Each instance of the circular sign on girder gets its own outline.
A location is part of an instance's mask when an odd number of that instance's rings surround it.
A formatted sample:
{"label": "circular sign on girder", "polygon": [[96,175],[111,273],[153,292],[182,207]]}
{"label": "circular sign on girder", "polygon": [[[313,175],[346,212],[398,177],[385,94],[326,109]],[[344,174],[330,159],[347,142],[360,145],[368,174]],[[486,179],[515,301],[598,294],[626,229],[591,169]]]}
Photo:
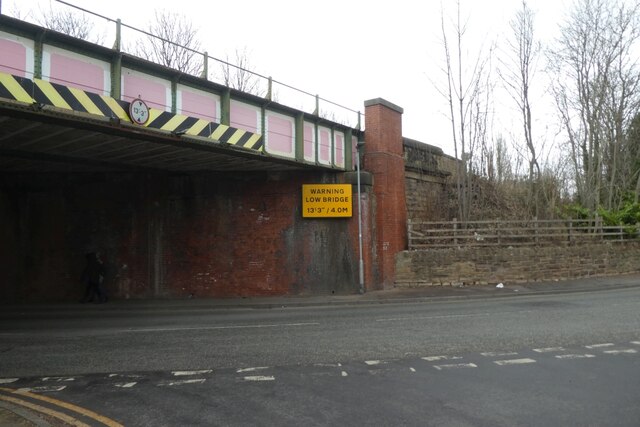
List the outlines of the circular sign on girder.
{"label": "circular sign on girder", "polygon": [[136,98],[130,103],[129,110],[129,115],[133,123],[140,125],[144,125],[149,119],[149,109],[146,103],[140,98]]}

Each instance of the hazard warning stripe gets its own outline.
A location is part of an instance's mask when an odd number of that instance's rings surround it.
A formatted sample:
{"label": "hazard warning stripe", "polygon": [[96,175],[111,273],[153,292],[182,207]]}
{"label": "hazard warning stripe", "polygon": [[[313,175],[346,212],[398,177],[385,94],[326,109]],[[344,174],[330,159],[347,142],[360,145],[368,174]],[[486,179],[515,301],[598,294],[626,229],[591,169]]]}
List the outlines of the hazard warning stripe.
{"label": "hazard warning stripe", "polygon": [[[0,72],[0,98],[9,99],[27,103],[36,103],[99,116],[118,118],[123,121],[131,123],[128,113],[129,102],[117,100],[111,97],[105,96],[75,88],[39,79],[29,79]],[[261,135],[210,121],[151,108],[149,114],[149,120],[144,126],[151,129],[155,129],[189,135],[203,137],[225,143],[255,150],[263,150],[263,139]]]}

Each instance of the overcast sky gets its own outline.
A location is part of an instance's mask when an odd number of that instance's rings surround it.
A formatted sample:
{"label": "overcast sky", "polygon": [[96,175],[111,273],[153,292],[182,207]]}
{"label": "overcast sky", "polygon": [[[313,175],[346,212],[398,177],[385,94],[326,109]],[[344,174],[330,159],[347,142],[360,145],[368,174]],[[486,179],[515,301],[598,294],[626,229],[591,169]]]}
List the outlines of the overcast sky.
{"label": "overcast sky", "polygon": [[[238,49],[246,49],[252,67],[261,74],[358,111],[364,109],[363,104],[366,99],[381,97],[404,108],[403,123],[403,136],[441,147],[447,154],[453,154],[449,123],[443,114],[447,108],[446,101],[433,86],[442,82],[443,47],[440,22],[441,2],[437,0],[354,1],[346,0],[326,0],[319,2],[292,0],[235,0],[231,1],[173,0],[140,1],[124,0],[66,0],[70,3],[139,28],[147,28],[156,8],[183,14],[194,23],[203,46],[210,56],[224,58]],[[467,56],[474,61],[478,51],[496,41],[499,47],[509,36],[509,23],[522,0],[462,0],[462,15],[468,20],[469,34]],[[541,38],[552,38],[568,0],[531,0],[530,7],[536,11],[536,31]],[[18,8],[23,11],[61,7],[53,0],[2,0],[2,12],[9,15]],[[514,107],[504,100],[496,104],[495,128],[507,134],[514,123],[509,111]],[[454,16],[455,2],[451,0],[443,0],[446,16]]]}

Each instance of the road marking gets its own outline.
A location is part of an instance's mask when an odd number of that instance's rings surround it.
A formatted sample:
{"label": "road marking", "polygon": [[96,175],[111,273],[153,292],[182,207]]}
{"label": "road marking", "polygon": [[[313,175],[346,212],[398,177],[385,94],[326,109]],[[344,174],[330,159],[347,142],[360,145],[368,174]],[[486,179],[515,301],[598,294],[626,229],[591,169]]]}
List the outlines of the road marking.
{"label": "road marking", "polygon": [[559,352],[566,351],[563,347],[550,347],[546,348],[543,348],[533,349],[534,352],[543,353]]}
{"label": "road marking", "polygon": [[601,343],[603,344],[598,344],[588,345],[584,347],[588,349],[593,349],[611,347],[615,345],[612,343]]}
{"label": "road marking", "polygon": [[173,386],[177,385],[194,384],[200,384],[204,383],[207,379],[186,379],[188,380],[169,381],[165,381],[158,383],[158,386]]}
{"label": "road marking", "polygon": [[342,364],[340,363],[335,364],[327,363],[317,363],[313,365],[317,367],[342,367]]}
{"label": "road marking", "polygon": [[[32,393],[27,391],[15,390],[0,387],[0,391],[15,394],[33,399],[42,401],[70,410],[99,422],[108,427],[123,427],[121,424],[111,419],[85,408],[53,398]],[[72,418],[73,422],[70,424],[77,426],[84,426],[87,425]],[[31,404],[20,399],[15,399],[20,402],[16,404],[27,404],[35,406],[40,406]],[[49,414],[51,412],[57,412],[41,406],[45,411],[40,412]],[[51,414],[50,415],[60,419],[65,419]],[[67,415],[60,413],[63,417],[68,417]],[[1,395],[0,398],[4,398]]]}
{"label": "road marking", "polygon": [[108,378],[120,377],[123,378],[143,378],[143,376],[142,375],[130,374],[117,374],[113,373],[108,375]]}
{"label": "road marking", "polygon": [[209,369],[208,370],[204,370],[184,371],[174,371],[171,373],[175,376],[191,376],[195,375],[208,374],[212,372],[212,371],[213,370]]}
{"label": "road marking", "polygon": [[494,361],[494,363],[500,366],[515,365],[525,364],[536,363],[536,360],[528,358],[521,358],[523,359],[518,359],[502,360]]}
{"label": "road marking", "polygon": [[178,331],[201,330],[215,330],[238,329],[253,329],[268,328],[291,327],[316,326],[321,324],[317,322],[309,322],[307,323],[295,323],[273,324],[245,325],[212,326],[194,327],[185,327],[163,328],[138,328],[136,329],[130,328],[121,331],[133,333],[142,332],[169,332]]}
{"label": "road marking", "polygon": [[565,354],[563,355],[556,355],[555,358],[562,359],[581,359],[590,358],[594,358],[597,356],[590,354]]}
{"label": "road marking", "polygon": [[73,377],[45,377],[41,379],[44,382],[52,381],[55,382],[71,382],[75,381],[75,378]]}
{"label": "road marking", "polygon": [[349,374],[345,371],[342,371],[341,374],[342,377],[347,377],[348,375]]}
{"label": "road marking", "polygon": [[634,349],[625,349],[621,350],[606,350],[602,353],[614,355],[623,354],[634,354],[638,352]]}
{"label": "road marking", "polygon": [[41,393],[56,392],[64,390],[67,387],[63,385],[61,386],[43,386],[28,388],[22,388],[18,389],[18,392],[30,392]]}
{"label": "road marking", "polygon": [[19,378],[0,378],[0,384],[7,384],[15,382],[19,380]]}
{"label": "road marking", "polygon": [[391,318],[384,318],[376,319],[377,322],[391,322],[395,321],[416,320],[443,319],[461,318],[478,317],[482,317],[493,316],[503,314],[518,314],[529,313],[534,312],[531,310],[523,310],[519,311],[513,311],[491,312],[470,314],[450,315],[424,316],[401,317]]}
{"label": "road marking", "polygon": [[245,376],[244,379],[246,381],[274,381],[276,377],[272,376]]}
{"label": "road marking", "polygon": [[476,367],[478,366],[473,363],[464,363],[460,364],[452,364],[438,365],[434,365],[433,367],[439,370],[449,369],[470,368],[478,368]]}
{"label": "road marking", "polygon": [[130,382],[128,383],[119,383],[113,384],[117,387],[122,388],[130,388],[136,385],[138,383],[136,382]]}
{"label": "road marking", "polygon": [[631,344],[636,345],[640,345],[640,341],[631,341]]}
{"label": "road marking", "polygon": [[412,367],[409,368],[411,372],[416,372],[416,369]]}
{"label": "road marking", "polygon": [[385,363],[379,360],[366,360],[368,361],[364,361],[364,363],[370,366],[373,366]]}
{"label": "road marking", "polygon": [[452,356],[442,355],[440,356],[432,356],[422,357],[423,360],[431,362],[435,361],[448,360],[458,360],[463,358],[458,356]]}
{"label": "road marking", "polygon": [[487,357],[500,357],[518,355],[518,353],[516,352],[483,352],[485,353],[480,353],[482,356]]}
{"label": "road marking", "polygon": [[253,372],[255,371],[269,369],[269,367],[251,367],[247,368],[241,368],[236,371],[236,373]]}
{"label": "road marking", "polygon": [[6,396],[0,395],[0,400],[12,403],[32,410],[38,413],[50,416],[58,419],[72,426],[79,427],[90,427],[89,425],[82,422],[68,415],[61,412],[50,409],[43,406],[28,402],[17,398]]}

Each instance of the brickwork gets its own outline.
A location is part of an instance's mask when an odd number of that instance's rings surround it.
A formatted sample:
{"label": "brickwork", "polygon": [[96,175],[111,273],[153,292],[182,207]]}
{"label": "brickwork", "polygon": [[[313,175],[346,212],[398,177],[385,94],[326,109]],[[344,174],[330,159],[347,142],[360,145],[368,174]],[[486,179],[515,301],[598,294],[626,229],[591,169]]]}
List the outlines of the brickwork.
{"label": "brickwork", "polygon": [[365,102],[366,109],[365,114],[366,120],[364,168],[373,175],[374,183],[373,189],[375,197],[375,228],[376,232],[375,241],[375,252],[378,268],[372,284],[381,287],[389,287],[393,285],[395,276],[395,254],[399,251],[406,249],[407,241],[406,222],[407,218],[405,184],[405,172],[403,154],[401,108],[380,99]]}
{"label": "brickwork", "polygon": [[[356,292],[358,288],[358,242],[357,217],[334,219],[303,219],[301,213],[301,187],[303,183],[335,182],[343,176],[314,172],[264,173],[179,175],[161,174],[61,174],[22,176],[4,176],[0,190],[0,234],[3,238],[0,275],[0,301],[79,300],[83,290],[79,280],[86,251],[101,251],[107,267],[109,291],[114,298],[179,297],[210,297],[346,293]],[[372,215],[367,212],[373,202],[368,187],[363,186],[365,244],[370,245]],[[367,277],[372,278],[374,267],[370,246],[365,246]]]}
{"label": "brickwork", "polygon": [[497,248],[474,248],[413,251],[404,251],[397,254],[396,286],[435,286],[457,284],[478,284],[511,283],[612,275],[640,272],[640,243],[616,243],[566,247],[545,247]]}

